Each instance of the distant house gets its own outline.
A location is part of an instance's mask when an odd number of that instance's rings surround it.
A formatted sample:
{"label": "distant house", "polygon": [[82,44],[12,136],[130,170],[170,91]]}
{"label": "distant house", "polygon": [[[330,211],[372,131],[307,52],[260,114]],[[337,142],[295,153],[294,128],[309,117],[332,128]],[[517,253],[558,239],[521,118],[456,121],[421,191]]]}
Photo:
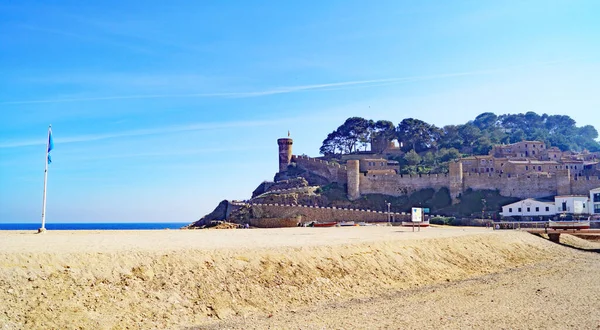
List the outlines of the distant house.
{"label": "distant house", "polygon": [[[554,201],[529,198],[503,206],[501,215],[505,217],[536,217],[551,216],[559,214],[571,214],[578,215],[600,213],[600,187],[590,191],[590,196],[580,196],[576,195],[560,196],[555,196]],[[590,202],[594,200],[594,197],[597,202]]]}
{"label": "distant house", "polygon": [[569,214],[589,214],[588,206],[589,206],[589,196],[555,196],[555,201],[556,209],[558,214],[562,213]]}
{"label": "distant house", "polygon": [[505,217],[513,217],[517,216],[521,217],[542,216],[550,216],[556,214],[556,207],[554,202],[530,198],[523,200],[503,206],[502,209],[501,215]]}
{"label": "distant house", "polygon": [[600,187],[590,190],[590,194],[589,213],[595,215],[600,214]]}

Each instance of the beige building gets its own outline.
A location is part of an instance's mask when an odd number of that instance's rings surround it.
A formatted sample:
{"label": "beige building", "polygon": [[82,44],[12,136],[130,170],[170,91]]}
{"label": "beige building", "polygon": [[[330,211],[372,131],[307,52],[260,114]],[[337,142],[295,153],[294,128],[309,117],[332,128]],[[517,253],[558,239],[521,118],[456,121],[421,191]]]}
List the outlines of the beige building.
{"label": "beige building", "polygon": [[525,157],[540,158],[546,151],[546,147],[544,143],[539,141],[522,141],[508,145],[498,145],[494,146],[489,154],[497,158],[506,157]]}
{"label": "beige building", "polygon": [[369,173],[376,172],[380,174],[390,173],[391,174],[397,174],[399,170],[399,163],[396,161],[389,160],[381,158],[376,159],[372,159],[366,158],[368,159],[363,159],[359,160],[359,172],[367,172]]}

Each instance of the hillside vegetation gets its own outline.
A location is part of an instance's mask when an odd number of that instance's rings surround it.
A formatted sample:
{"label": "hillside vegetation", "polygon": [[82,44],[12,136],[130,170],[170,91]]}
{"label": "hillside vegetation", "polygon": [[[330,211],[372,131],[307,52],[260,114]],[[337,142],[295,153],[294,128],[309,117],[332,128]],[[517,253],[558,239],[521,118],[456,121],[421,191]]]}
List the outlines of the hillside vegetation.
{"label": "hillside vegetation", "polygon": [[402,174],[424,173],[447,173],[447,162],[465,155],[486,155],[495,144],[508,144],[526,140],[542,141],[549,147],[557,147],[563,151],[579,151],[587,150],[593,152],[600,151],[600,145],[597,140],[598,132],[592,125],[578,127],[573,119],[566,115],[539,115],[534,112],[498,115],[488,112],[479,115],[473,120],[461,125],[449,125],[438,127],[418,119],[410,118],[404,119],[397,125],[388,120],[373,121],[358,117],[351,117],[325,138],[320,149],[320,153],[330,158],[338,158],[342,155],[373,149],[373,142],[377,140],[387,142],[394,140],[400,141],[400,148],[404,155],[390,158],[400,161]]}

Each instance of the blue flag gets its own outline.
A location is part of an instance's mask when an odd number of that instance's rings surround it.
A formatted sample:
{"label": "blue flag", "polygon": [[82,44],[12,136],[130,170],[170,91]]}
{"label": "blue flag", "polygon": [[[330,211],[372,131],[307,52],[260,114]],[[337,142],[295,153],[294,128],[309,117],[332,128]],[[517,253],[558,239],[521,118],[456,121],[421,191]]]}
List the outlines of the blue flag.
{"label": "blue flag", "polygon": [[52,133],[51,129],[49,129],[48,147],[48,160],[47,158],[48,164],[51,164],[52,162],[50,154],[50,151],[53,150],[54,146],[53,142]]}

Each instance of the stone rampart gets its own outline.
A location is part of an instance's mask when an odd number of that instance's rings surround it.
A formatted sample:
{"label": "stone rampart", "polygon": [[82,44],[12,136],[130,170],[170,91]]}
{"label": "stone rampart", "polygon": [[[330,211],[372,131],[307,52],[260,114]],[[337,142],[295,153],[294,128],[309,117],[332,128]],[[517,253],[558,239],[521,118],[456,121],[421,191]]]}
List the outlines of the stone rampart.
{"label": "stone rampart", "polygon": [[347,169],[345,165],[341,165],[339,164],[305,156],[292,156],[292,162],[295,162],[298,166],[327,179],[332,182],[345,183],[347,182]]}
{"label": "stone rampart", "polygon": [[371,174],[360,174],[360,194],[384,194],[394,196],[408,195],[418,190],[430,188],[437,190],[443,187],[450,187],[450,179],[448,175],[442,174],[404,175],[399,175],[389,174],[385,175]]}
{"label": "stone rampart", "polygon": [[292,227],[296,227],[301,219],[299,218],[261,218],[257,219],[249,219],[249,225],[254,227],[263,228],[273,228]]}
{"label": "stone rampart", "polygon": [[584,195],[589,196],[590,190],[600,187],[600,177],[593,176],[591,177],[586,177],[578,176],[570,180],[571,188],[571,194],[578,195]]}
{"label": "stone rampart", "polygon": [[[292,218],[295,216],[301,216],[301,222],[323,221],[331,221],[380,222],[388,222],[388,212],[345,208],[325,207],[298,205],[266,204],[250,204],[254,207],[259,207],[262,213],[267,214],[272,217],[283,217]],[[397,221],[405,221],[410,220],[410,214],[402,213],[397,213],[391,212],[392,217]]]}
{"label": "stone rampart", "polygon": [[530,174],[512,175],[488,173],[470,173],[463,176],[465,190],[469,188],[476,190],[492,190],[497,189],[501,195],[509,197],[526,198],[537,198],[557,195],[557,179],[555,175],[545,174]]}

